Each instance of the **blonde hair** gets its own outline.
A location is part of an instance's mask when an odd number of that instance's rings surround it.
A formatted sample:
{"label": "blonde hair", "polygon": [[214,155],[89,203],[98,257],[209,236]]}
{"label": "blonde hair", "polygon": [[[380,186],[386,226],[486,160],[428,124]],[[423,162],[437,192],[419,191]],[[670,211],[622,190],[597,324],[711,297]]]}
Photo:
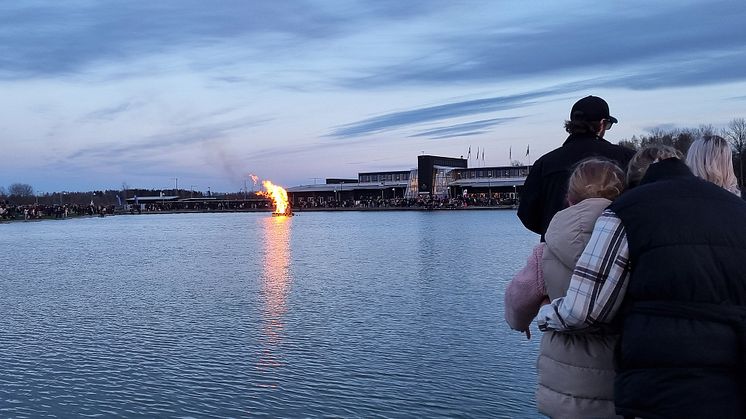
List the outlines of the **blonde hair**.
{"label": "blonde hair", "polygon": [[732,158],[731,149],[726,140],[718,136],[710,136],[708,137],[700,138],[692,143],[687,154],[686,162],[692,171],[694,175],[711,182],[739,196],[741,195],[738,186],[737,179],[734,172]]}
{"label": "blonde hair", "polygon": [[630,160],[627,172],[627,187],[631,188],[638,185],[647,171],[650,165],[661,160],[672,158],[682,159],[682,155],[680,151],[670,146],[659,144],[655,144],[646,147],[638,151]]}
{"label": "blonde hair", "polygon": [[588,158],[578,163],[569,178],[568,186],[567,199],[571,206],[589,198],[604,198],[612,200],[619,196],[624,189],[624,172],[618,165],[608,160],[597,158]]}

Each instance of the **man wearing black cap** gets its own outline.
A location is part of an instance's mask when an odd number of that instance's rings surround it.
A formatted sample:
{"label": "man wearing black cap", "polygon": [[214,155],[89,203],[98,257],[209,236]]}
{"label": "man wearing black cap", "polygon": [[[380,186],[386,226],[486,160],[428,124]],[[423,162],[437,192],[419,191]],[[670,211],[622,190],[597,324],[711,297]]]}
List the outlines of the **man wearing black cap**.
{"label": "man wearing black cap", "polygon": [[565,122],[565,130],[570,134],[562,146],[544,155],[534,163],[525,182],[520,198],[518,216],[526,228],[540,235],[542,242],[550,221],[557,212],[567,207],[566,195],[569,176],[575,164],[588,157],[602,157],[617,162],[624,170],[635,151],[613,144],[603,139],[604,133],[619,121],[610,115],[608,104],[601,97],[588,96],[579,100],[573,105],[569,120]]}

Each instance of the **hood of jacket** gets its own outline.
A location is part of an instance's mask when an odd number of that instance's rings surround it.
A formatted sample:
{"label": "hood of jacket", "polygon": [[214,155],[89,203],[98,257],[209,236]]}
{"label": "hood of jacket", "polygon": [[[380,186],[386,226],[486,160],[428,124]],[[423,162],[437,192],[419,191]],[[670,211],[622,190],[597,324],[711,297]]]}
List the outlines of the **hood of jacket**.
{"label": "hood of jacket", "polygon": [[612,201],[604,198],[588,198],[557,213],[553,218],[550,223],[545,236],[547,248],[565,267],[572,271],[576,263],[589,240],[596,221],[599,216]]}

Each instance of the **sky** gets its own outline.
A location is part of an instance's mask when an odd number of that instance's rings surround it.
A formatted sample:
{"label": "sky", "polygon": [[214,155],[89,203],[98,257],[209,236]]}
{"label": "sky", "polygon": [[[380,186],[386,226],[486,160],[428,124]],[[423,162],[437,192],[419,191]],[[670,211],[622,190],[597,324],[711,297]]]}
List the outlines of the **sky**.
{"label": "sky", "polygon": [[605,98],[618,122],[605,136],[612,143],[661,128],[724,127],[731,119],[746,117],[746,3],[739,1],[626,1],[622,2],[455,0],[274,0],[44,1],[0,2],[0,187],[18,182],[32,185],[37,193],[134,188],[233,192],[251,184],[250,173],[286,187],[321,182],[326,178],[356,178],[359,172],[415,169],[418,154],[471,157],[470,167],[508,165],[511,158],[527,164],[561,144],[567,136],[562,127],[575,100],[591,94]]}

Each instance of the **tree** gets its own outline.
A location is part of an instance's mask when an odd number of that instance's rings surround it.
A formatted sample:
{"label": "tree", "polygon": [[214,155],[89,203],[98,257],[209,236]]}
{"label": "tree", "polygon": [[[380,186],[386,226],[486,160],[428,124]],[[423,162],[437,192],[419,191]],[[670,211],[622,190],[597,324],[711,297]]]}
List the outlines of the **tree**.
{"label": "tree", "polygon": [[698,137],[705,138],[709,138],[716,134],[715,128],[710,124],[703,125],[705,124],[699,126],[699,128],[694,132],[696,133]]}
{"label": "tree", "polygon": [[0,197],[2,197],[6,196],[6,192],[4,187],[0,186]]}
{"label": "tree", "polygon": [[640,149],[640,140],[635,136],[633,136],[630,140],[624,139],[618,142],[618,145],[627,148],[637,151]]}
{"label": "tree", "polygon": [[664,145],[672,147],[678,150],[685,156],[693,140],[703,135],[712,135],[713,129],[711,126],[702,126],[697,129],[668,129],[658,128],[652,129],[648,135],[634,136],[630,139],[624,139],[618,142],[619,145],[636,151],[652,145]]}
{"label": "tree", "polygon": [[34,195],[33,187],[31,185],[20,183],[13,183],[8,188],[8,195],[12,196],[21,197],[28,197]]}
{"label": "tree", "polygon": [[742,118],[735,118],[728,123],[727,127],[722,130],[722,135],[731,145],[735,151],[738,158],[739,174],[739,185],[743,188],[743,157],[746,146],[746,119]]}

